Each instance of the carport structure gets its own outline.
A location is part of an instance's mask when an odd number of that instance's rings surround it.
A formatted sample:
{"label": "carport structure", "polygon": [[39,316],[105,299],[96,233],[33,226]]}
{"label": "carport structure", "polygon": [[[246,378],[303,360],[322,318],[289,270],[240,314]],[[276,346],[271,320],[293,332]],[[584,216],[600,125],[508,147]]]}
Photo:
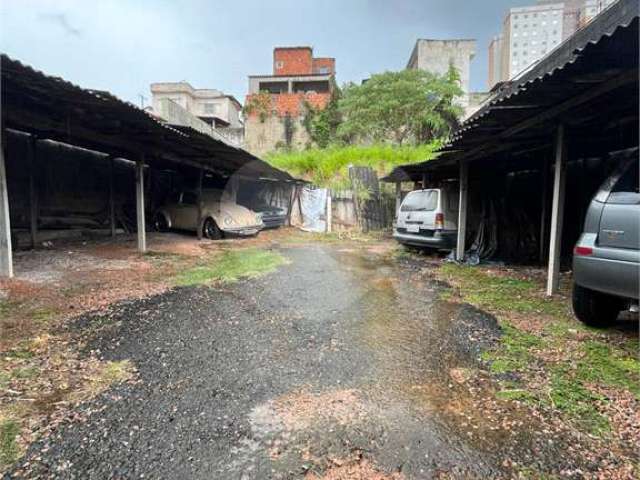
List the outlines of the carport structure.
{"label": "carport structure", "polygon": [[[43,142],[60,144],[92,152],[113,166],[114,159],[123,159],[135,167],[135,188],[138,249],[142,252],[146,251],[145,223],[145,194],[144,175],[145,169],[188,169],[199,172],[201,192],[203,176],[207,173],[226,179],[241,177],[246,179],[292,182],[293,178],[286,173],[274,168],[246,151],[188,128],[175,128],[161,123],[142,110],[129,103],[120,100],[108,92],[83,89],[60,78],[49,76],[2,54],[1,59],[2,145],[0,152],[0,276],[9,277],[13,276],[10,213],[10,201],[6,179],[12,174],[7,170],[5,160],[13,154],[7,147],[9,137],[19,137],[26,140],[28,146],[25,151],[17,152],[26,156],[21,163],[28,169],[29,184],[30,233],[34,244],[38,226],[37,208],[38,200],[35,185],[38,173],[36,166],[37,145]],[[110,199],[110,229],[115,232],[113,194],[113,172],[109,181]]]}
{"label": "carport structure", "polygon": [[[568,39],[521,76],[499,87],[481,109],[464,122],[435,160],[396,168],[384,180],[396,183],[397,192],[402,181],[421,182],[426,185],[454,179],[460,183],[460,194],[456,258],[463,260],[470,229],[478,230],[478,222],[467,221],[468,210],[477,207],[468,197],[483,198],[497,190],[503,194],[502,201],[521,201],[528,211],[528,218],[538,226],[535,230],[539,261],[548,256],[547,295],[558,289],[560,263],[563,252],[567,258],[577,237],[589,201],[617,157],[611,153],[626,150],[626,155],[637,155],[638,137],[638,0],[619,0],[585,27]],[[519,188],[506,188],[518,177],[525,179]],[[512,220],[510,227],[522,230],[526,227]]]}

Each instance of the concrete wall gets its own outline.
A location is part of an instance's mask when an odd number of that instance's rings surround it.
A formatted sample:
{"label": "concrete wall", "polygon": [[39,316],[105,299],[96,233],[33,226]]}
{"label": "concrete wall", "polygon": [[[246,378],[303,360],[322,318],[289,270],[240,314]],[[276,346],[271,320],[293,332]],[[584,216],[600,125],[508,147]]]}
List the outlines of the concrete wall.
{"label": "concrete wall", "polygon": [[414,51],[408,65],[408,68],[419,69],[442,75],[447,73],[451,65],[457,69],[460,75],[461,87],[465,95],[461,102],[464,107],[468,104],[468,100],[467,96],[470,90],[470,62],[474,58],[476,49],[476,40],[435,40],[419,39],[416,44]]}
{"label": "concrete wall", "polygon": [[[285,130],[285,117],[275,116],[271,116],[262,121],[256,116],[251,116],[245,120],[245,149],[257,156],[261,156],[269,152],[282,148],[286,145]],[[292,137],[291,148],[296,149],[304,149],[311,141],[307,132],[302,122],[302,117],[291,117],[294,131]]]}

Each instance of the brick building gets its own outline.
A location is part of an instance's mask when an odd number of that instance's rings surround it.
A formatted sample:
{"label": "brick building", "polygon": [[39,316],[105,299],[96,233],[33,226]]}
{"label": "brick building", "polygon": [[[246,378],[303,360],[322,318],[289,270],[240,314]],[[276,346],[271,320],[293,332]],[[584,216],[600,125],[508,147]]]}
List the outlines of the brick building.
{"label": "brick building", "polygon": [[330,101],[333,89],[335,70],[335,59],[326,57],[314,57],[312,47],[304,46],[300,47],[278,47],[273,50],[273,73],[269,75],[249,75],[248,93],[245,104],[251,105],[253,97],[262,92],[268,92],[270,96],[270,107],[268,112],[251,112],[245,116],[245,144],[247,149],[258,156],[281,147],[304,148],[310,141],[302,122],[306,112],[305,103],[317,108],[323,109]]}

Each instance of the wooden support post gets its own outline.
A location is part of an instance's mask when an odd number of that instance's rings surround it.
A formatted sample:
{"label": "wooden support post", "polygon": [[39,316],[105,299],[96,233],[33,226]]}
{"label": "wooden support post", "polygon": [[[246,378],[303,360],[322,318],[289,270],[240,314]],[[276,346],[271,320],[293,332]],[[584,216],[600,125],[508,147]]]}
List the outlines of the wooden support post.
{"label": "wooden support post", "polygon": [[[7,178],[5,164],[4,139],[0,145],[0,277],[13,277],[13,266],[10,221],[10,216],[8,198]],[[2,132],[1,135],[4,136],[6,132]]]}
{"label": "wooden support post", "polygon": [[146,233],[145,210],[144,187],[144,156],[140,156],[142,157],[136,161],[136,173],[135,177],[136,181],[136,206],[137,228],[137,239],[138,251],[142,253],[146,253]]}
{"label": "wooden support post", "polygon": [[395,184],[395,211],[396,219],[399,213],[402,200],[401,182],[397,181]]}
{"label": "wooden support post", "polygon": [[549,157],[545,157],[541,174],[542,180],[541,215],[539,241],[539,261],[542,263],[545,259],[547,228],[548,195],[549,191],[549,170],[550,166]]}
{"label": "wooden support post", "polygon": [[201,168],[198,175],[197,196],[197,236],[198,240],[202,240],[203,233],[202,202],[203,179],[204,175],[204,170]]}
{"label": "wooden support post", "polygon": [[115,167],[113,158],[109,156],[108,160],[109,164],[109,213],[110,233],[113,239],[116,235],[115,207],[115,196],[114,177],[114,173]]}
{"label": "wooden support post", "polygon": [[456,260],[460,261],[464,260],[465,249],[467,210],[468,182],[468,164],[464,161],[460,161],[460,168],[459,191],[459,210],[457,230]]}
{"label": "wooden support post", "polygon": [[565,193],[566,173],[566,157],[565,130],[563,125],[559,125],[557,131],[555,150],[554,178],[552,212],[550,231],[550,239],[547,286],[546,293],[549,297],[557,291],[559,284],[560,262]]}
{"label": "wooden support post", "polygon": [[29,170],[29,197],[30,219],[30,234],[31,248],[35,249],[37,241],[38,217],[38,196],[36,174],[37,176],[37,138],[34,136],[29,136],[27,149]]}
{"label": "wooden support post", "polygon": [[329,189],[327,194],[326,211],[326,229],[327,233],[331,233],[332,231],[332,203],[331,190]]}

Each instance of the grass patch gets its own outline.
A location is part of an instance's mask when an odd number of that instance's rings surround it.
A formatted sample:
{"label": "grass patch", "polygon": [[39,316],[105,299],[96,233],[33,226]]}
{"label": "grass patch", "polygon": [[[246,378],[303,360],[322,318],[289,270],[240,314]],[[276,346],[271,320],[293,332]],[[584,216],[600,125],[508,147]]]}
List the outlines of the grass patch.
{"label": "grass patch", "polygon": [[533,360],[532,350],[542,345],[542,340],[536,336],[522,331],[504,322],[501,324],[502,334],[499,345],[496,349],[483,352],[482,359],[490,363],[490,370],[494,373],[505,373],[521,371],[525,370]]}
{"label": "grass patch", "polygon": [[105,390],[113,384],[123,382],[129,379],[133,376],[134,370],[132,363],[128,360],[111,361],[101,366],[101,368],[90,377],[89,383],[86,387],[85,391],[76,393],[77,398],[86,398],[88,393],[90,398]]}
{"label": "grass patch", "polygon": [[19,367],[12,370],[10,376],[16,379],[28,379],[35,378],[39,373],[39,369],[33,366],[31,367]]}
{"label": "grass patch", "polygon": [[566,367],[560,367],[553,370],[550,384],[549,399],[553,407],[561,411],[570,418],[573,423],[579,426],[581,430],[600,436],[609,432],[610,428],[608,419],[597,411],[596,404],[606,399],[587,389],[578,378],[574,377]]}
{"label": "grass patch", "polygon": [[630,392],[640,399],[640,362],[637,357],[628,357],[622,356],[612,350],[609,346],[597,341],[587,341],[583,346],[584,356],[577,364],[576,376],[582,383],[592,383],[621,388]]}
{"label": "grass patch", "polygon": [[439,145],[433,144],[414,146],[401,146],[384,145],[333,147],[322,149],[315,148],[297,152],[287,152],[279,151],[268,154],[266,159],[271,165],[287,171],[295,176],[306,178],[319,186],[328,186],[334,188],[346,188],[348,181],[348,169],[349,165],[372,167],[381,176],[389,173],[392,168],[399,165],[421,162],[434,158],[434,152]]}
{"label": "grass patch", "polygon": [[496,392],[496,398],[503,400],[509,400],[529,402],[534,402],[538,399],[530,392],[524,389],[504,389]]}
{"label": "grass patch", "polygon": [[449,280],[460,286],[463,297],[466,301],[479,307],[496,312],[514,312],[526,314],[543,314],[560,318],[568,316],[566,306],[559,300],[543,298],[540,294],[541,286],[531,280],[524,280],[489,274],[477,267],[447,263],[440,267],[440,273]]}
{"label": "grass patch", "polygon": [[0,420],[0,465],[4,467],[10,465],[17,460],[19,453],[19,447],[16,441],[16,439],[20,429],[18,424],[15,420],[9,419]]}
{"label": "grass patch", "polygon": [[176,285],[184,286],[206,284],[217,281],[224,282],[233,282],[243,278],[254,278],[274,271],[281,265],[287,262],[286,258],[279,253],[254,248],[239,250],[227,250],[211,259],[205,264],[201,264],[186,270],[176,276]]}

